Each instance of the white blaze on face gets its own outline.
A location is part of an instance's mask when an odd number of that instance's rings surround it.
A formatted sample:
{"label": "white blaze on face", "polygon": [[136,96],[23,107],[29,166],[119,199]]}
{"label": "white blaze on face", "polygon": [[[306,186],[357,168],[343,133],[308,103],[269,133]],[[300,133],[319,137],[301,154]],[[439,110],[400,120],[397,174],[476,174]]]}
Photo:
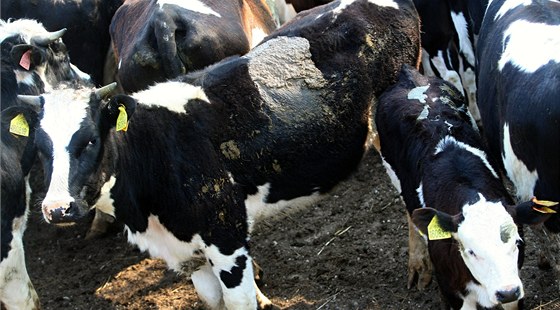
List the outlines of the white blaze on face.
{"label": "white blaze on face", "polygon": [[44,109],[44,115],[40,122],[40,127],[48,135],[52,142],[53,151],[52,156],[52,161],[53,167],[50,184],[43,204],[59,201],[69,202],[73,200],[69,192],[69,182],[70,156],[68,150],[68,146],[74,133],[79,129],[82,121],[86,118],[90,92],[89,90],[82,92],[75,92],[75,90],[69,89],[52,94],[43,94],[45,100]]}
{"label": "white blaze on face", "polygon": [[159,83],[145,90],[133,94],[132,97],[142,104],[150,106],[161,106],[178,113],[185,113],[185,109],[184,105],[190,100],[198,99],[209,102],[209,100],[201,87],[179,82],[166,82],[162,83]]}
{"label": "white blaze on face", "polygon": [[189,1],[181,0],[158,0],[157,4],[158,3],[161,8],[166,4],[176,5],[185,9],[188,10],[199,13],[209,15],[213,15],[221,18],[221,15],[209,7],[204,3],[198,0],[187,0]]}
{"label": "white blaze on face", "polygon": [[532,198],[535,185],[539,178],[537,171],[530,171],[527,167],[516,155],[513,150],[510,135],[509,124],[505,122],[503,130],[503,151],[502,158],[508,177],[513,183],[515,186],[517,197],[522,200],[528,200]]}
{"label": "white blaze on face", "polygon": [[519,287],[521,294],[519,298],[523,297],[523,288],[517,270],[518,254],[517,241],[521,240],[512,218],[501,203],[488,201],[480,194],[480,200],[474,204],[463,206],[464,221],[459,225],[458,230],[454,235],[460,244],[460,253],[466,265],[476,280],[480,282],[480,285],[472,284],[479,288],[470,292],[478,295],[477,299],[478,303],[485,307],[493,307],[499,303],[496,297],[496,292],[512,290]]}
{"label": "white blaze on face", "polygon": [[533,73],[543,66],[551,62],[560,63],[560,25],[551,25],[540,23],[533,23],[523,20],[519,20],[511,24],[505,32],[502,40],[503,48],[503,52],[498,63],[499,69],[503,70],[504,66],[509,62],[520,70],[527,73]]}

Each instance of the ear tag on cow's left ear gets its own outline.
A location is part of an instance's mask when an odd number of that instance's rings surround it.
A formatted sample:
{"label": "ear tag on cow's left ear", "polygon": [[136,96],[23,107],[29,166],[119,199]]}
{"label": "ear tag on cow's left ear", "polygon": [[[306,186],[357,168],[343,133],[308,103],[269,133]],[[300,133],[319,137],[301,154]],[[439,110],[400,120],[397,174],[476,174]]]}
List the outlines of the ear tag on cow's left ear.
{"label": "ear tag on cow's left ear", "polygon": [[118,108],[120,112],[117,118],[116,125],[116,130],[118,131],[122,130],[123,131],[127,131],[128,127],[128,119],[125,107],[121,104]]}
{"label": "ear tag on cow's left ear", "polygon": [[534,198],[533,196],[532,201],[537,206],[533,206],[532,209],[538,212],[547,214],[552,213],[557,213],[555,210],[548,208],[559,204],[558,202],[555,202],[543,200],[537,200],[535,196]]}
{"label": "ear tag on cow's left ear", "polygon": [[439,223],[438,217],[434,216],[431,221],[427,227],[428,235],[428,239],[431,240],[436,240],[447,239],[452,237],[451,233],[443,229]]}
{"label": "ear tag on cow's left ear", "polygon": [[29,135],[29,126],[23,114],[20,113],[10,121],[10,132],[17,135],[28,137]]}
{"label": "ear tag on cow's left ear", "polygon": [[22,56],[20,60],[19,65],[25,69],[25,70],[29,70],[31,63],[31,50],[27,50]]}

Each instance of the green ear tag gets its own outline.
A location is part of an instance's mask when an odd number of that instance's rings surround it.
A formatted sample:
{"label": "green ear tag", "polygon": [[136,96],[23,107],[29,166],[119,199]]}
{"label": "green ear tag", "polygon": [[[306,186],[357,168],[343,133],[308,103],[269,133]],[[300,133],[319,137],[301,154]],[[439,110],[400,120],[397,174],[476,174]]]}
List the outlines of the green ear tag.
{"label": "green ear tag", "polygon": [[118,109],[120,110],[119,114],[117,118],[116,125],[116,131],[127,131],[128,127],[128,119],[125,107],[121,104]]}
{"label": "green ear tag", "polygon": [[434,216],[429,224],[427,228],[428,232],[428,239],[431,240],[438,240],[451,238],[452,236],[450,232],[446,231],[440,226],[439,221],[437,216]]}
{"label": "green ear tag", "polygon": [[11,120],[10,125],[10,132],[17,135],[28,137],[29,135],[29,126],[23,114],[19,114]]}

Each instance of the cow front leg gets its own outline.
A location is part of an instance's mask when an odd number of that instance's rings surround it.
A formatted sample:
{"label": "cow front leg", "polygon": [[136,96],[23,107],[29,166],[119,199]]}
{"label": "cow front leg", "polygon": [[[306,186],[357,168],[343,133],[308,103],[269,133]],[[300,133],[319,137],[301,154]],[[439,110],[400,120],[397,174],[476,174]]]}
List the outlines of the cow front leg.
{"label": "cow front leg", "polygon": [[219,281],[220,286],[223,293],[223,301],[226,309],[246,309],[269,308],[272,304],[260,291],[256,285],[254,278],[252,259],[249,254],[247,248],[243,247],[239,248],[229,255],[222,254],[218,248],[214,246],[209,246],[206,251],[206,256],[214,274]]}
{"label": "cow front leg", "polygon": [[409,290],[417,278],[417,288],[421,291],[429,285],[432,277],[432,265],[428,251],[426,240],[422,237],[412,221],[407,211],[407,217],[409,232],[409,250],[408,273],[408,281],[407,286]]}
{"label": "cow front leg", "polygon": [[225,309],[224,301],[222,297],[223,294],[220,282],[213,272],[211,265],[207,263],[191,274],[191,278],[192,282],[199,297],[206,305],[210,309],[218,310],[219,309]]}
{"label": "cow front leg", "polygon": [[26,269],[23,245],[21,236],[16,232],[10,245],[12,249],[8,252],[8,256],[0,263],[0,300],[7,310],[15,309],[40,309],[40,304],[38,296],[29,277]]}

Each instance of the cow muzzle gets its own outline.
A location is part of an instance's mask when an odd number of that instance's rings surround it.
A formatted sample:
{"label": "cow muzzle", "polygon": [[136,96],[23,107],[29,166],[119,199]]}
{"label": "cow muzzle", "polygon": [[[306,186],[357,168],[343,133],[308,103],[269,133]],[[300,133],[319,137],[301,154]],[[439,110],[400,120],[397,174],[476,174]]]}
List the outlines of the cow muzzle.
{"label": "cow muzzle", "polygon": [[78,202],[70,202],[54,201],[56,202],[43,203],[42,208],[43,216],[45,220],[49,223],[59,225],[64,225],[73,224],[77,222],[85,217],[89,210],[85,204]]}
{"label": "cow muzzle", "polygon": [[496,299],[501,303],[507,303],[515,301],[521,298],[522,296],[522,292],[521,287],[517,286],[512,286],[496,292]]}

